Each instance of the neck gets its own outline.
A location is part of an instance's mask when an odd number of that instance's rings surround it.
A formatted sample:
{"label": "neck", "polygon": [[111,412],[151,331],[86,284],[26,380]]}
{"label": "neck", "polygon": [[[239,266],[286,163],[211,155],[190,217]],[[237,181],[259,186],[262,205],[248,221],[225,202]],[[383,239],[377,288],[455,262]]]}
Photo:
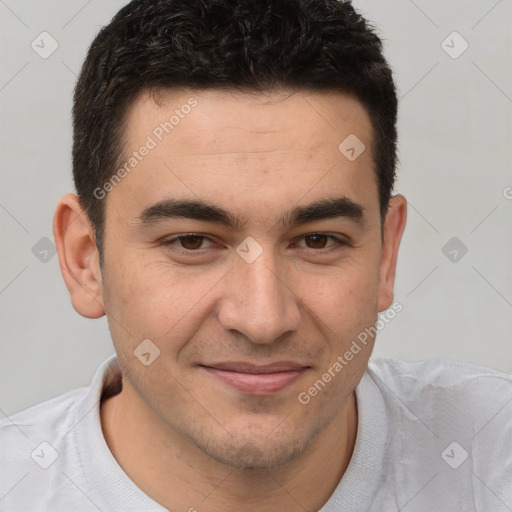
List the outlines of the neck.
{"label": "neck", "polygon": [[158,422],[147,408],[132,398],[126,387],[120,393],[105,400],[101,405],[101,422],[105,439],[112,453],[124,471],[143,492],[166,508],[204,512],[222,511],[284,510],[291,511],[318,510],[329,499],[347,468],[355,445],[357,429],[357,409],[354,392],[349,398],[340,412],[323,432],[319,434],[301,454],[288,464],[275,468],[232,468],[216,461],[201,451],[187,439]]}

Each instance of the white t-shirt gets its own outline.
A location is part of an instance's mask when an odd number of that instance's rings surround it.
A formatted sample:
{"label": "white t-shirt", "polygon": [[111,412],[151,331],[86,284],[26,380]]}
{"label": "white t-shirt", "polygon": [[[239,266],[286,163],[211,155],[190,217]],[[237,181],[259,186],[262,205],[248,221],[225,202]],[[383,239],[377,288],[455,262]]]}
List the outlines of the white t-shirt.
{"label": "white t-shirt", "polygon": [[[359,422],[355,447],[348,469],[321,512],[403,511],[408,512],[512,512],[512,376],[487,368],[454,361],[435,359],[414,363],[391,359],[371,359],[367,370],[356,389]],[[115,389],[121,376],[116,358],[114,354],[99,367],[89,387],[77,389],[32,407],[0,422],[0,512],[21,512],[149,511],[160,512],[166,510],[141,491],[122,470],[109,450],[101,430],[99,408],[103,388]],[[198,504],[190,504],[199,512],[202,505]]]}

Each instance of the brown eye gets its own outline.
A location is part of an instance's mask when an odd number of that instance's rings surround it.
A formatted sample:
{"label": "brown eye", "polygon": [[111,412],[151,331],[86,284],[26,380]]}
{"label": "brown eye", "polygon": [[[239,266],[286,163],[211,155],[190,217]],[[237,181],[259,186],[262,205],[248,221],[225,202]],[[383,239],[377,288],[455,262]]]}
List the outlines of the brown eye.
{"label": "brown eye", "polygon": [[320,234],[315,234],[311,235],[308,235],[304,237],[306,244],[309,248],[317,249],[321,249],[325,248],[329,238],[333,238],[326,235]]}
{"label": "brown eye", "polygon": [[194,233],[189,233],[176,236],[170,239],[163,239],[160,241],[160,245],[165,247],[176,254],[188,257],[203,257],[207,252],[211,254],[211,250],[215,247],[215,244],[208,236]]}
{"label": "brown eye", "polygon": [[302,235],[300,242],[296,246],[311,250],[311,253],[320,255],[340,249],[344,246],[350,245],[349,243],[338,237],[333,235],[322,233],[310,233],[312,234]]}
{"label": "brown eye", "polygon": [[180,245],[184,248],[190,250],[196,250],[200,248],[203,242],[204,238],[205,237],[193,235],[189,235],[187,236],[183,236],[179,238]]}

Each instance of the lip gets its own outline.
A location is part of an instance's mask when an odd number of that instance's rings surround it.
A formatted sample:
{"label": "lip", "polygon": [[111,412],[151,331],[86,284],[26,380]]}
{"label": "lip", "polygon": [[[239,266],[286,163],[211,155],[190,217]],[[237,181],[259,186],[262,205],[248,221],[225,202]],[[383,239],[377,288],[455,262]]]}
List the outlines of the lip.
{"label": "lip", "polygon": [[258,365],[242,362],[225,362],[208,365],[201,365],[201,368],[208,372],[209,374],[245,394],[262,396],[275,394],[289,386],[299,378],[310,367],[291,362],[284,361],[265,365]]}

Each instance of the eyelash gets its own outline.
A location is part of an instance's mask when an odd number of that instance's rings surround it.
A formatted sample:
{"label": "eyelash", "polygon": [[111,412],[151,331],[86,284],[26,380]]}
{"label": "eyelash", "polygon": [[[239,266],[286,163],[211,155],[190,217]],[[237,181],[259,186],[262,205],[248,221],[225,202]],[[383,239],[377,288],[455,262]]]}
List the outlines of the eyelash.
{"label": "eyelash", "polygon": [[[195,233],[188,233],[179,235],[169,239],[162,240],[159,244],[166,246],[174,246],[172,250],[177,253],[188,256],[199,256],[205,254],[207,249],[203,250],[197,249],[198,250],[180,248],[178,245],[179,241],[191,237],[197,237],[213,242],[208,236]],[[306,248],[319,255],[327,254],[338,248],[351,245],[350,243],[337,237],[336,236],[320,232],[312,232],[314,233],[309,233],[300,237],[301,240],[312,236],[324,236],[334,241],[336,243],[326,248],[320,249]]]}

